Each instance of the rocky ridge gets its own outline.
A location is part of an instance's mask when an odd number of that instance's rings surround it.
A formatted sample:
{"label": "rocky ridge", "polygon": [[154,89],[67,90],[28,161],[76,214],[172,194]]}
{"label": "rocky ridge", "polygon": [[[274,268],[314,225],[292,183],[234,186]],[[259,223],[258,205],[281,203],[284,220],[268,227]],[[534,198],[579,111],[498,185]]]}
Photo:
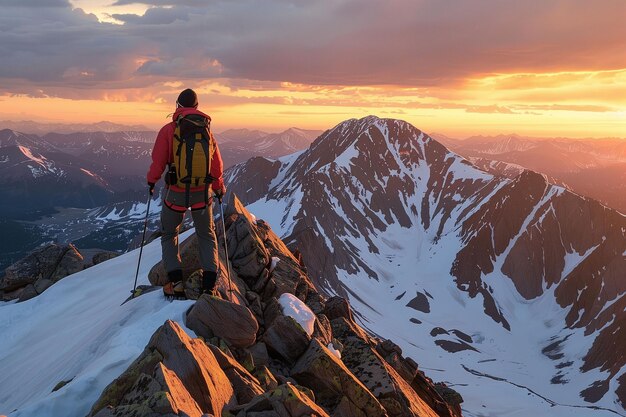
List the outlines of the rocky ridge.
{"label": "rocky ridge", "polygon": [[[415,360],[403,357],[401,349],[391,341],[370,336],[354,321],[348,301],[339,297],[326,298],[317,291],[310,280],[300,259],[296,258],[265,222],[250,215],[236,197],[232,196],[226,216],[226,235],[232,267],[232,283],[227,282],[226,273],[220,274],[216,295],[201,295],[186,314],[185,329],[169,320],[155,332],[144,351],[126,371],[108,386],[93,407],[89,416],[235,416],[239,417],[370,416],[460,416],[461,397],[443,384],[435,384],[419,370]],[[185,272],[188,295],[197,297],[199,281],[193,270],[199,268],[193,236],[182,248],[181,255],[188,268]],[[160,285],[164,277],[161,264],[156,264],[149,276],[152,284]]]}
{"label": "rocky ridge", "polygon": [[64,278],[79,271],[117,256],[116,252],[102,251],[95,252],[90,261],[86,259],[73,244],[62,245],[48,244],[36,250],[7,268],[4,276],[0,278],[0,301],[9,301],[13,300],[24,301],[32,298],[40,294],[55,283]]}

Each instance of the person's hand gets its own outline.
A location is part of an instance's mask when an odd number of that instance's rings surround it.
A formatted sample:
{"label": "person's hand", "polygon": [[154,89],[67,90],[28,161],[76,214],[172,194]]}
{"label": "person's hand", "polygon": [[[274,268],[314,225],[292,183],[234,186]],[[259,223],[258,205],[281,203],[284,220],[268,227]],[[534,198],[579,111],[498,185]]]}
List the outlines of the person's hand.
{"label": "person's hand", "polygon": [[155,184],[156,183],[148,182],[149,192],[150,196],[153,196],[154,192]]}
{"label": "person's hand", "polygon": [[220,189],[216,190],[214,190],[215,197],[216,197],[221,205],[222,201],[223,197],[226,192],[226,188],[223,184],[222,187]]}

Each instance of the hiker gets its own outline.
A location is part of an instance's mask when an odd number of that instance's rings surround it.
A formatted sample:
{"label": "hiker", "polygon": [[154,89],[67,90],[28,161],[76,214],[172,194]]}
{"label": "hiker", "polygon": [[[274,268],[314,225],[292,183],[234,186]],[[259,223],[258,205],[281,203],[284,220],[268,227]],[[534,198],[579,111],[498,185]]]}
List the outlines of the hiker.
{"label": "hiker", "polygon": [[210,188],[221,204],[222,198],[226,191],[222,176],[223,172],[223,164],[217,144],[210,130],[210,117],[197,109],[198,101],[196,93],[190,89],[185,89],[178,97],[172,122],[165,125],[158,134],[152,153],[152,161],[147,177],[150,194],[153,194],[155,184],[161,177],[167,165],[166,188],[161,215],[161,233],[162,257],[169,282],[162,288],[166,297],[185,298],[182,267],[178,244],[178,236],[186,211],[190,209],[198,240],[200,260],[203,271],[202,289],[204,293],[213,293],[217,278],[218,252],[212,212]]}

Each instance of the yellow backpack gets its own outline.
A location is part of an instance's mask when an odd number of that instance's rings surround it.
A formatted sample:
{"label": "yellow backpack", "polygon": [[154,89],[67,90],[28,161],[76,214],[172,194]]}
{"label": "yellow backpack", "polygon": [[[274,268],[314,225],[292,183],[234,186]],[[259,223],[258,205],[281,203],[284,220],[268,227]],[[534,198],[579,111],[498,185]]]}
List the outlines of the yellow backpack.
{"label": "yellow backpack", "polygon": [[201,115],[191,114],[177,118],[172,149],[172,162],[169,171],[169,184],[186,189],[186,206],[189,207],[189,200],[190,188],[205,186],[205,203],[208,204],[208,188],[214,179],[210,174],[210,162],[215,151],[215,143],[210,130],[210,120]]}

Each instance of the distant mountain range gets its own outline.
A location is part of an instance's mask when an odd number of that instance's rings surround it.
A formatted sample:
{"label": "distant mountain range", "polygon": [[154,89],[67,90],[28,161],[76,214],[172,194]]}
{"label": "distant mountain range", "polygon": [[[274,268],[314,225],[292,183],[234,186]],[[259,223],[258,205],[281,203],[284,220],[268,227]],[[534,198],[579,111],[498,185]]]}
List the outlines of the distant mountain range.
{"label": "distant mountain range", "polygon": [[5,120],[0,122],[0,128],[18,131],[29,134],[40,135],[44,135],[50,133],[68,133],[91,132],[107,132],[140,131],[147,131],[151,130],[143,125],[125,125],[106,121],[102,121],[94,123],[60,123],[56,122],[26,121],[17,121]]}
{"label": "distant mountain range", "polygon": [[[82,249],[98,245],[101,249],[124,250],[141,227],[143,217],[135,212],[137,207],[145,207],[147,197],[145,176],[151,161],[151,153],[156,133],[151,131],[114,131],[32,134],[3,128],[0,132],[0,192],[3,197],[0,201],[0,226],[12,236],[10,242],[0,243],[0,270],[40,244],[49,241],[72,241]],[[216,135],[226,167],[258,155],[278,157],[306,148],[319,132],[293,128],[276,134],[244,129],[226,131]],[[155,203],[151,210],[157,214],[160,208]],[[150,223],[155,225],[159,217],[155,215]],[[30,125],[26,128],[42,125]]]}
{"label": "distant mountain range", "polygon": [[221,151],[225,166],[229,167],[239,163],[244,162],[253,157],[260,156],[271,158],[277,158],[307,148],[315,138],[316,138],[323,132],[320,130],[308,130],[295,128],[291,128],[279,133],[269,133],[257,130],[239,129],[228,130],[221,133],[216,133],[215,136]]}
{"label": "distant mountain range", "polygon": [[326,293],[348,296],[363,325],[376,335],[398,339],[404,351],[423,358],[420,363],[427,369],[440,371],[457,384],[469,415],[482,415],[482,409],[499,416],[519,415],[564,416],[606,416],[620,414],[626,402],[626,216],[599,203],[548,183],[543,175],[525,169],[513,179],[488,174],[405,121],[372,117],[348,120],[325,132],[305,151],[275,160],[255,158],[228,171],[227,181],[253,214],[269,223],[292,248],[300,250],[311,277]]}
{"label": "distant mountain range", "polygon": [[485,136],[475,136],[462,140],[452,139],[443,135],[433,134],[435,138],[452,150],[463,156],[480,168],[497,175],[503,175],[510,178],[517,176],[523,169],[529,169],[546,175],[551,183],[561,185],[579,194],[591,197],[626,214],[626,139],[613,138],[593,139],[536,138],[513,135]]}

